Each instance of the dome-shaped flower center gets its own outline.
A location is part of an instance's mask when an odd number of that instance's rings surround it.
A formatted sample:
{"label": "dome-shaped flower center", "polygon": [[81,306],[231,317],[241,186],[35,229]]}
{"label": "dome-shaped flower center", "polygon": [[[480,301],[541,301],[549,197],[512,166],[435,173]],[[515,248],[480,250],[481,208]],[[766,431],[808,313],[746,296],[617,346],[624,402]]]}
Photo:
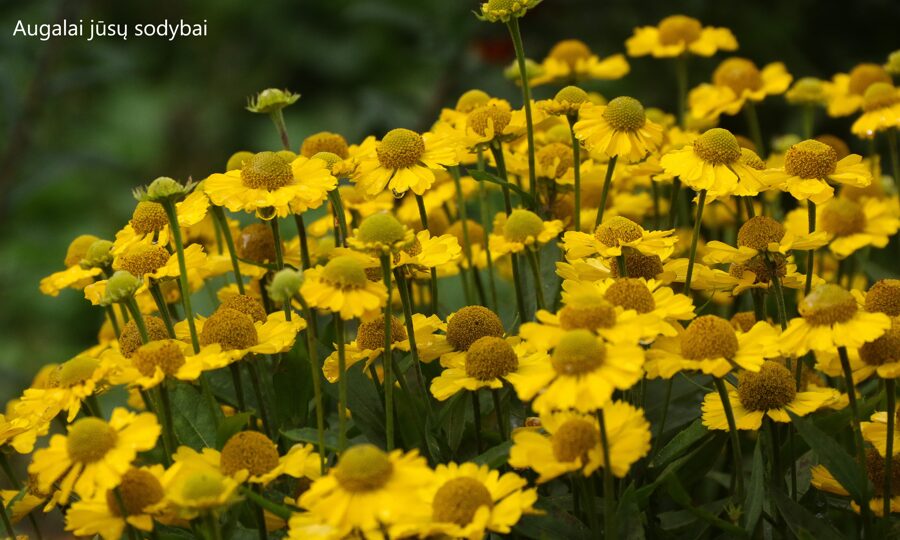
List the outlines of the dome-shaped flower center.
{"label": "dome-shaped flower center", "polygon": [[552,434],[551,443],[554,456],[557,461],[564,462],[571,462],[580,458],[583,463],[588,461],[588,453],[599,445],[599,432],[592,422],[577,417],[566,421]]}
{"label": "dome-shaped flower center", "polygon": [[900,319],[894,317],[891,322],[891,326],[886,333],[881,336],[874,341],[865,343],[860,347],[859,352],[860,357],[866,364],[876,366],[888,363],[897,362],[900,358]]}
{"label": "dome-shaped flower center", "polygon": [[109,510],[114,516],[122,517],[122,510],[127,515],[141,515],[147,507],[159,503],[165,494],[162,486],[157,478],[149,472],[141,469],[131,468],[123,476],[117,489],[121,498],[121,504],[114,490],[107,490],[106,499]]}
{"label": "dome-shaped flower center", "polygon": [[699,39],[702,30],[701,23],[696,19],[682,15],[673,15],[663,19],[659,24],[659,37],[661,44],[666,45],[689,44]]}
{"label": "dome-shaped flower center", "polygon": [[[131,358],[136,350],[141,347],[142,343],[140,333],[134,321],[130,320],[123,328],[118,340],[120,351],[125,358]],[[150,315],[144,315],[144,321],[150,342],[169,338],[168,332],[164,322],[158,317]]]}
{"label": "dome-shaped flower center", "polygon": [[153,376],[158,366],[166,375],[173,376],[185,363],[185,356],[179,344],[173,340],[162,340],[149,342],[135,351],[131,358],[134,366],[141,374],[147,377]]}
{"label": "dome-shaped flower center", "polygon": [[798,310],[801,315],[808,323],[818,326],[825,326],[850,320],[856,313],[858,308],[855,298],[846,290],[836,284],[824,284],[815,288],[805,297],[801,301],[798,306]]}
{"label": "dome-shaped flower center", "polygon": [[220,308],[228,308],[233,309],[251,317],[256,322],[265,322],[268,318],[264,307],[258,300],[250,296],[243,294],[237,294],[226,298],[220,303]]}
{"label": "dome-shaped flower center", "polygon": [[744,223],[739,230],[737,238],[737,242],[739,246],[749,247],[758,251],[763,251],[768,249],[769,243],[779,243],[783,238],[785,234],[785,229],[781,223],[771,218],[764,216],[755,216]]}
{"label": "dome-shaped flower center", "polygon": [[627,218],[620,216],[615,216],[600,224],[595,231],[595,236],[604,246],[614,247],[641,239],[643,234],[642,228],[635,222]]}
{"label": "dome-shaped flower center", "polygon": [[451,523],[464,527],[471,523],[478,509],[482,507],[493,508],[493,501],[490,493],[482,482],[470,477],[460,477],[449,480],[440,487],[435,494],[432,505],[432,520],[436,522]]}
{"label": "dome-shaped flower center", "polygon": [[448,321],[446,334],[448,343],[453,346],[456,351],[467,351],[474,342],[483,337],[490,336],[498,338],[504,336],[504,328],[498,315],[482,306],[467,306],[456,312]]}
{"label": "dome-shaped flower center", "polygon": [[656,308],[655,300],[652,293],[644,282],[637,278],[618,278],[606,291],[604,297],[609,302],[624,309],[632,309],[640,313],[648,313]]}
{"label": "dome-shaped flower center", "polygon": [[786,96],[790,102],[794,103],[811,104],[815,104],[823,102],[827,99],[826,90],[822,80],[814,77],[805,77],[796,81],[791,89],[788,91]]}
{"label": "dome-shaped flower center", "polygon": [[455,107],[456,112],[468,113],[481,106],[487,104],[490,99],[490,95],[480,89],[473,89],[465,92],[460,96]]}
{"label": "dome-shaped flower center", "polygon": [[196,503],[217,498],[226,490],[225,479],[222,475],[215,471],[207,470],[199,470],[191,473],[185,480],[181,490],[181,496],[185,499]]}
{"label": "dome-shaped flower center", "polygon": [[168,217],[162,204],[148,201],[140,201],[136,206],[131,219],[131,224],[136,234],[141,235],[149,234],[160,231],[168,224]]}
{"label": "dome-shaped flower center", "polygon": [[739,158],[739,162],[755,170],[762,170],[766,169],[766,163],[752,150],[742,146],[741,151],[741,157]]}
{"label": "dome-shaped flower center", "polygon": [[[635,278],[654,279],[664,270],[660,257],[656,255],[645,255],[636,250],[630,249],[626,249],[624,254],[626,271],[628,276]],[[617,264],[612,264],[609,269],[613,278],[620,278],[619,271]]]}
{"label": "dome-shaped flower center", "polygon": [[837,161],[837,153],[830,145],[814,140],[805,140],[790,147],[785,154],[784,163],[785,173],[802,178],[813,178],[824,179],[835,172]]}
{"label": "dome-shaped flower center", "polygon": [[766,361],[758,372],[743,371],[738,376],[737,390],[741,405],[749,411],[764,411],[781,408],[792,402],[796,395],[796,382],[790,371],[782,365],[773,361]]}
{"label": "dome-shaped flower center", "polygon": [[[754,283],[769,283],[772,279],[772,273],[769,264],[765,259],[763,255],[758,255],[742,263],[733,263],[729,269],[729,275],[738,279],[743,279],[746,272],[751,272],[754,276]],[[771,261],[775,269],[775,273],[779,278],[783,278],[786,274],[787,268],[785,255],[779,253],[770,253]]]}
{"label": "dome-shaped flower center", "polygon": [[235,246],[238,257],[257,263],[264,263],[276,260],[276,254],[274,237],[270,226],[262,223],[254,223],[243,228],[235,240]]}
{"label": "dome-shaped flower center", "polygon": [[838,161],[850,154],[849,146],[840,138],[831,134],[821,134],[814,139],[830,146],[836,151],[836,157]]}
{"label": "dome-shaped flower center", "polygon": [[741,148],[737,140],[731,132],[722,128],[713,128],[708,130],[695,140],[693,144],[693,148],[694,154],[705,162],[716,165],[726,164],[730,164],[741,158]]}
{"label": "dome-shaped flower center", "polygon": [[575,105],[579,105],[588,101],[589,101],[589,97],[586,91],[576,86],[569,85],[558,91],[554,98],[555,101],[561,103],[569,103]]}
{"label": "dome-shaped flower center", "polygon": [[81,266],[85,268],[90,267],[105,268],[113,261],[114,257],[111,252],[114,245],[111,241],[100,239],[91,244],[81,261]]}
{"label": "dome-shaped flower center", "polygon": [[738,350],[739,345],[735,331],[731,324],[724,319],[711,315],[706,315],[695,318],[681,336],[681,352],[684,357],[693,360],[703,360],[721,358],[729,359],[734,357]]}
{"label": "dome-shaped flower center", "polygon": [[[356,342],[359,348],[365,350],[376,350],[384,348],[385,335],[384,332],[385,324],[383,315],[371,320],[363,322],[359,325]],[[404,341],[408,339],[407,331],[403,323],[398,318],[391,316],[391,339],[392,343]]]}
{"label": "dome-shaped flower center", "polygon": [[119,269],[127,271],[133,275],[138,277],[155,272],[167,264],[170,256],[169,252],[162,246],[155,244],[141,244],[134,247],[127,252],[121,255],[117,264]]}
{"label": "dome-shaped flower center", "polygon": [[317,159],[322,161],[326,163],[326,168],[330,171],[332,171],[334,166],[342,160],[340,156],[331,152],[324,152],[319,152],[310,157],[310,159]]}
{"label": "dome-shaped flower center", "polygon": [[65,267],[70,267],[78,264],[85,256],[91,245],[101,239],[93,235],[78,235],[70,244],[67,249],[67,252],[64,261]]}
{"label": "dome-shaped flower center", "polygon": [[64,388],[74,386],[83,383],[92,377],[100,364],[99,360],[86,356],[78,356],[65,362],[56,368],[53,378],[57,385]]}
{"label": "dome-shaped flower center", "polygon": [[293,183],[294,179],[290,164],[281,156],[274,152],[265,151],[255,154],[243,163],[240,174],[243,185],[249,188],[273,191]]}
{"label": "dome-shaped flower center", "polygon": [[386,246],[391,246],[405,238],[406,230],[404,226],[392,215],[388,213],[378,213],[366,217],[361,223],[356,235],[360,241],[367,244],[380,244]]}
{"label": "dome-shaped flower center", "polygon": [[610,101],[604,110],[602,116],[615,131],[634,131],[644,126],[646,119],[644,108],[640,102],[632,97],[624,96],[620,96]]}
{"label": "dome-shaped flower center", "polygon": [[321,276],[323,281],[336,287],[343,288],[364,288],[368,281],[365,270],[360,260],[352,256],[346,255],[340,255],[329,261],[324,267]]}
{"label": "dome-shaped flower center", "polygon": [[[868,478],[871,482],[874,488],[874,497],[884,497],[885,467],[885,459],[875,448],[868,448],[866,451],[866,470]],[[893,496],[894,490],[894,486],[900,485],[900,455],[894,455],[892,459],[891,473],[892,483],[891,491]]]}
{"label": "dome-shaped flower center", "polygon": [[565,144],[556,142],[545,145],[537,152],[536,157],[540,167],[548,177],[556,179],[562,177],[568,170],[574,166],[574,161],[572,148]]}
{"label": "dome-shaped flower center", "polygon": [[821,228],[827,232],[837,236],[846,236],[863,232],[867,224],[867,219],[863,208],[859,203],[843,197],[835,197],[821,210],[820,218]]}
{"label": "dome-shaped flower center", "polygon": [[732,89],[736,95],[740,96],[745,90],[754,91],[760,89],[763,83],[760,71],[752,61],[742,58],[735,57],[724,60],[713,73],[713,81],[716,86],[724,86]]}
{"label": "dome-shaped flower center", "polygon": [[67,452],[72,460],[84,464],[93,463],[103,458],[109,451],[115,447],[117,440],[117,431],[100,418],[88,417],[76,421],[69,429],[67,440]]}
{"label": "dome-shaped flower center", "polygon": [[558,313],[560,327],[566,330],[584,329],[585,330],[595,331],[602,328],[610,328],[616,324],[616,315],[615,308],[605,300],[601,300],[597,305],[580,307],[576,307],[568,305],[563,307]]}
{"label": "dome-shaped flower center", "polygon": [[[466,228],[468,232],[468,238],[470,245],[483,245],[484,239],[484,229],[480,224],[472,220],[465,220]],[[463,221],[459,220],[451,224],[446,231],[446,234],[450,234],[456,238],[461,246],[465,246],[465,238],[463,234]]]}
{"label": "dome-shaped flower center", "polygon": [[543,230],[543,222],[541,218],[534,213],[530,211],[522,209],[516,209],[508,216],[503,228],[503,235],[509,241],[514,242],[525,243],[530,239],[535,239]]}
{"label": "dome-shaped flower center", "polygon": [[319,132],[306,138],[301,145],[300,154],[305,157],[311,157],[321,152],[328,152],[336,155],[341,159],[346,159],[348,156],[348,145],[346,140],[342,135],[329,132]]}
{"label": "dome-shaped flower center", "polygon": [[900,102],[900,94],[897,90],[891,83],[883,82],[877,82],[870,85],[864,94],[864,110],[868,112],[890,107]]}
{"label": "dome-shaped flower center", "polygon": [[563,335],[553,352],[551,359],[552,365],[559,375],[576,376],[590,372],[602,365],[606,357],[606,345],[591,332],[587,330],[578,329],[569,331]]}
{"label": "dome-shaped flower center", "polygon": [[276,445],[264,434],[254,431],[242,431],[232,436],[223,447],[221,453],[221,471],[225,474],[231,476],[246,469],[251,476],[261,476],[275,469],[279,463],[279,454]]}
{"label": "dome-shaped flower center", "polygon": [[376,151],[377,156],[382,166],[388,169],[399,169],[413,166],[418,163],[425,151],[425,145],[423,137],[415,132],[407,129],[397,128],[388,132],[377,146]]}
{"label": "dome-shaped flower center", "polygon": [[587,60],[592,54],[590,48],[582,41],[575,39],[569,39],[561,41],[554,45],[547,56],[564,63],[568,65],[570,69],[574,70],[579,60]]}
{"label": "dome-shaped flower center", "polygon": [[239,170],[243,168],[243,164],[254,156],[253,152],[245,151],[238,151],[233,154],[228,160],[226,164],[226,171]]}
{"label": "dome-shaped flower center", "polygon": [[896,279],[883,279],[874,283],[869,289],[866,294],[865,301],[865,310],[871,312],[881,312],[893,317],[900,315],[900,280]]}
{"label": "dome-shaped flower center", "polygon": [[217,311],[206,320],[200,333],[199,340],[202,346],[214,344],[219,344],[223,350],[245,350],[258,344],[258,334],[251,317],[234,309],[220,307]]}
{"label": "dome-shaped flower center", "polygon": [[864,95],[865,91],[874,83],[879,82],[889,83],[892,82],[891,77],[881,65],[870,63],[864,63],[858,65],[852,69],[849,75],[849,82],[848,89],[851,94]]}
{"label": "dome-shaped flower center", "polygon": [[340,456],[337,466],[333,469],[335,477],[343,489],[352,492],[365,492],[379,489],[389,481],[393,472],[393,465],[388,455],[374,445],[368,444],[359,444],[348,449]]}
{"label": "dome-shaped flower center", "polygon": [[473,342],[466,352],[465,367],[467,376],[483,381],[490,381],[504,376],[518,369],[518,357],[513,349],[506,340],[501,337],[485,336]]}
{"label": "dome-shaped flower center", "polygon": [[753,311],[745,311],[736,313],[731,317],[730,321],[733,327],[737,330],[745,333],[749,331],[757,322],[755,314]]}
{"label": "dome-shaped flower center", "polygon": [[507,104],[500,102],[495,103],[491,103],[477,107],[468,114],[466,121],[467,127],[480,136],[486,136],[488,132],[488,127],[491,126],[495,135],[500,134],[504,131],[511,121],[511,110]]}

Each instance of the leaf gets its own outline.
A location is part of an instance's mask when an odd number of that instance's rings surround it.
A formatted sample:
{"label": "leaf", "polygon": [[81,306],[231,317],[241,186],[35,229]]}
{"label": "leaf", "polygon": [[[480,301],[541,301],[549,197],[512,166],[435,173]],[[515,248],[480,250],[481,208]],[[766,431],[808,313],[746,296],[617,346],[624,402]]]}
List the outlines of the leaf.
{"label": "leaf", "polygon": [[[318,432],[317,428],[307,427],[283,431],[282,434],[288,440],[313,444],[318,450]],[[325,449],[336,452],[338,449],[338,438],[335,433],[326,431],[324,435]]]}
{"label": "leaf", "polygon": [[640,507],[639,507],[635,488],[632,482],[622,495],[618,505],[617,517],[619,538],[626,540],[644,540],[644,524]]}
{"label": "leaf", "polygon": [[752,536],[762,512],[765,495],[764,476],[765,477],[762,456],[762,445],[760,440],[758,440],[754,450],[751,477],[744,504],[744,530]]}
{"label": "leaf", "polygon": [[230,438],[237,433],[243,430],[249,421],[251,414],[246,412],[241,412],[225,418],[219,425],[216,436],[216,448],[221,449]]}
{"label": "leaf", "polygon": [[512,445],[512,441],[504,441],[481,454],[475,457],[472,461],[477,464],[482,465],[487,465],[492,468],[496,469],[505,464],[509,457],[509,452]]}
{"label": "leaf", "polygon": [[353,423],[371,443],[381,447],[385,446],[384,410],[378,394],[375,389],[373,381],[366,376],[360,369],[351,369],[346,372],[348,391],[348,407],[352,414]]}
{"label": "leaf", "polygon": [[211,448],[215,447],[217,430],[215,420],[206,402],[200,393],[192,386],[188,384],[175,384],[170,387],[170,394],[174,431],[178,441],[197,450],[207,447]]}
{"label": "leaf", "polygon": [[769,495],[775,504],[791,531],[798,537],[807,537],[819,540],[839,540],[845,537],[821,517],[813,514],[801,505],[793,501],[780,491],[774,489],[769,491]]}
{"label": "leaf", "polygon": [[305,351],[302,354],[296,349],[283,356],[281,361],[272,377],[272,381],[275,392],[274,401],[278,419],[283,426],[307,425],[309,416],[310,404],[313,395],[310,368]]}
{"label": "leaf", "polygon": [[538,540],[556,539],[589,540],[592,534],[587,526],[565,509],[571,508],[571,498],[567,498],[562,505],[556,497],[540,497],[535,508],[545,513],[541,515],[524,515],[514,528],[515,532],[527,538]]}
{"label": "leaf", "polygon": [[716,433],[694,449],[690,453],[675,460],[666,467],[657,477],[653,482],[638,489],[636,493],[640,506],[646,505],[648,499],[658,487],[664,483],[668,478],[676,473],[683,467],[691,463],[695,460],[700,461],[713,462],[716,460],[706,459],[708,455],[720,452],[723,445],[726,439],[724,433]]}
{"label": "leaf", "polygon": [[851,497],[858,502],[862,501],[862,494],[865,490],[868,479],[862,476],[859,465],[841,445],[818,428],[812,421],[801,418],[788,411],[792,421],[800,435],[818,456],[820,461],[843,487],[847,490]]}
{"label": "leaf", "polygon": [[682,455],[686,450],[705,437],[711,434],[698,418],[687,428],[681,431],[670,440],[668,444],[659,451],[653,460],[652,467],[660,467],[664,466],[674,459]]}
{"label": "leaf", "polygon": [[455,453],[459,447],[465,430],[467,413],[468,408],[467,406],[468,400],[464,398],[469,394],[464,392],[453,397],[451,402],[445,407],[449,409],[445,423],[443,424],[447,439],[447,443],[451,451]]}
{"label": "leaf", "polygon": [[712,513],[702,508],[693,506],[689,495],[676,475],[670,475],[666,481],[667,490],[671,497],[679,504],[702,520],[726,532],[730,533],[732,537],[738,537],[745,538],[747,535],[744,530],[727,521],[723,520]]}
{"label": "leaf", "polygon": [[492,183],[508,188],[516,193],[529,208],[534,208],[536,205],[533,197],[517,185],[506,181],[495,175],[485,171],[474,169],[466,169],[467,174],[473,177],[475,180]]}

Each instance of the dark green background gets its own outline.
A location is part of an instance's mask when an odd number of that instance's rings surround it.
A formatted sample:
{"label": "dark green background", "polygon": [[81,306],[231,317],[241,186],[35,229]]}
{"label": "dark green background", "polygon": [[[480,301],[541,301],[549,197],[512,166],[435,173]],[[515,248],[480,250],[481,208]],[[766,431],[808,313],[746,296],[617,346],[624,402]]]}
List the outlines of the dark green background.
{"label": "dark green background", "polygon": [[[246,97],[265,87],[285,87],[303,94],[301,101],[287,111],[286,118],[295,147],[308,134],[321,130],[338,131],[352,141],[396,127],[424,128],[465,89],[479,87],[519,103],[517,89],[503,79],[501,71],[513,58],[504,26],[479,22],[472,13],[478,3],[461,0],[307,0],[290,2],[221,0],[141,2],[9,1],[0,2],[0,216],[0,397],[11,398],[43,363],[63,361],[92,342],[100,317],[76,292],[66,291],[57,298],[42,297],[37,288],[40,278],[60,268],[68,241],[82,232],[109,237],[129,218],[134,203],[129,190],[160,175],[201,178],[221,168],[232,151],[273,149],[279,144],[268,118],[243,111]],[[761,63],[783,59],[793,74],[826,77],[862,61],[883,62],[890,51],[900,47],[895,28],[900,16],[897,0],[835,1],[712,2],[547,0],[521,22],[527,55],[539,60],[557,40],[573,36],[584,40],[601,56],[621,51],[634,26],[655,23],[666,15],[680,11],[713,25],[731,27],[741,43],[740,54]],[[193,23],[208,19],[209,36],[169,42],[157,39],[86,41],[75,38],[47,41],[11,37],[17,20],[35,24],[65,18],[134,24],[183,19]],[[594,86],[608,96],[631,94],[652,106],[674,107],[671,65],[643,57],[632,61],[632,73],[624,80]],[[762,107],[762,125],[768,137],[797,125],[778,97]],[[692,63],[692,85],[708,77],[717,60],[700,60]],[[843,134],[850,121],[829,122],[826,129]],[[725,124],[741,132],[744,126],[737,118]],[[540,87],[536,96],[545,98],[551,90]]]}

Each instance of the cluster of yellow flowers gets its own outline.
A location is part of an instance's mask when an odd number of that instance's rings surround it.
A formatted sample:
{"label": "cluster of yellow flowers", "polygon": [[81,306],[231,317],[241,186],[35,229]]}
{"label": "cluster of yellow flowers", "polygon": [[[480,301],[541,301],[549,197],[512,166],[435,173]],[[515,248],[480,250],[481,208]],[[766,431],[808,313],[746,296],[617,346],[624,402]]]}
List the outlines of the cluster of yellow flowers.
{"label": "cluster of yellow flowers", "polygon": [[[160,177],[139,191],[132,218],[110,240],[87,234],[72,240],[63,269],[40,282],[44,295],[75,289],[107,316],[95,345],[63,363],[47,365],[0,419],[2,450],[31,456],[23,485],[0,452],[12,488],[2,492],[4,523],[10,536],[21,519],[43,512],[62,511],[67,532],[110,540],[184,533],[212,539],[286,534],[291,538],[482,538],[491,533],[540,538],[566,534],[541,523],[576,523],[595,537],[617,538],[632,528],[660,529],[654,512],[625,523],[663,484],[678,504],[706,516],[729,535],[791,518],[757,499],[754,513],[744,488],[766,466],[774,490],[796,501],[804,490],[797,432],[821,459],[805,480],[820,491],[851,497],[863,530],[872,531],[871,516],[900,512],[894,382],[900,374],[900,282],[869,270],[870,257],[896,249],[900,215],[896,184],[885,183],[876,145],[864,159],[834,134],[813,135],[819,108],[834,117],[858,114],[850,132],[886,144],[897,183],[900,94],[890,78],[900,72],[898,53],[885,65],[863,64],[828,81],[793,78],[781,62],[763,66],[738,56],[722,60],[709,81],[688,91],[687,61],[739,48],[733,33],[678,14],[635,31],[625,44],[628,56],[667,59],[678,69],[677,117],[624,95],[609,100],[578,85],[626,76],[629,62],[620,54],[601,59],[581,40],[560,41],[539,64],[524,57],[518,21],[539,3],[534,0],[489,0],[479,16],[508,26],[518,56],[513,77],[523,92],[522,108],[479,90],[468,91],[423,134],[401,127],[353,145],[331,131],[308,135],[295,154],[282,113],[300,95],[269,88],[250,101],[248,110],[271,116],[285,146],[281,151],[236,152],[223,168],[197,184]],[[695,509],[676,475],[653,457],[687,450],[718,430],[729,432],[731,450],[729,503]],[[831,429],[852,431],[859,470],[834,467],[815,436],[821,428],[797,417],[845,409]],[[754,107],[781,94],[803,114],[802,133],[764,141]],[[689,405],[697,421],[663,450],[674,426],[665,426],[678,374],[706,394]],[[740,431],[763,433],[767,450],[746,476],[743,447],[756,441]],[[750,139],[717,126],[720,118],[744,112]],[[554,98],[533,101],[532,86],[557,86]],[[282,235],[289,219],[298,235]]]}

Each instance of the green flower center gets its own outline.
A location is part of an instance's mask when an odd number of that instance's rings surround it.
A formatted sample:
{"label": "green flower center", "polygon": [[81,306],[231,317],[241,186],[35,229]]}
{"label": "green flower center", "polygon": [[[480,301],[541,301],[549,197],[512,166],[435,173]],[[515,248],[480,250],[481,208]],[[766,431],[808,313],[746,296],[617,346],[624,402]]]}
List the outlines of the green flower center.
{"label": "green flower center", "polygon": [[392,246],[396,243],[402,241],[406,235],[406,229],[394,216],[388,213],[379,213],[368,216],[364,219],[360,225],[357,234],[358,239],[362,242],[368,244],[379,244],[387,246]]}
{"label": "green flower center", "polygon": [[695,140],[693,146],[694,154],[705,162],[715,165],[728,164],[735,163],[741,156],[741,148],[737,140],[731,132],[722,128],[713,128],[708,130]]}
{"label": "green flower center", "polygon": [[458,99],[455,109],[457,112],[468,113],[481,106],[487,104],[491,97],[484,91],[477,89],[473,89],[465,92]]}
{"label": "green flower center", "polygon": [[64,263],[66,267],[70,267],[76,265],[85,257],[90,246],[101,239],[93,235],[80,235],[72,241],[68,247]]}
{"label": "green flower center", "polygon": [[97,359],[86,356],[78,356],[60,365],[56,371],[55,379],[60,387],[70,387],[84,382],[93,376],[100,363]]}
{"label": "green flower center", "polygon": [[870,85],[864,93],[864,110],[868,112],[877,110],[889,107],[900,102],[900,95],[892,84],[887,82],[877,82]]}
{"label": "green flower center", "polygon": [[322,273],[322,279],[327,283],[340,288],[360,288],[365,287],[368,281],[364,267],[359,260],[354,257],[347,255],[341,255],[328,262],[324,267]]}
{"label": "green flower center", "polygon": [[241,170],[241,179],[244,186],[253,189],[262,189],[273,191],[293,183],[294,179],[290,164],[281,156],[274,152],[265,151],[255,154],[243,163]]}
{"label": "green flower center", "polygon": [[543,230],[543,222],[541,218],[534,213],[530,211],[522,209],[515,209],[508,217],[503,228],[503,232],[505,239],[512,242],[525,243],[530,239],[535,239]]}
{"label": "green flower center", "polygon": [[604,118],[615,131],[633,131],[643,127],[646,121],[646,117],[644,109],[641,103],[632,97],[622,96],[609,101],[603,113]]}
{"label": "green flower center", "polygon": [[85,464],[93,463],[103,458],[109,451],[115,447],[117,440],[117,432],[108,424],[99,418],[90,417],[77,420],[69,429],[67,440],[67,451],[72,460]]}
{"label": "green flower center", "polygon": [[467,477],[458,477],[448,481],[441,486],[435,494],[432,505],[432,518],[434,522],[451,523],[464,527],[471,523],[478,509],[482,507],[493,508],[493,500],[490,493],[483,483],[473,478]]}
{"label": "green flower center", "polygon": [[590,331],[581,329],[569,331],[561,337],[559,342],[554,350],[551,360],[553,366],[558,375],[571,376],[576,376],[591,372],[602,365],[606,357],[606,351],[605,344]]}
{"label": "green flower center", "polygon": [[376,151],[377,156],[382,166],[387,169],[398,169],[410,167],[418,163],[425,151],[425,145],[423,137],[415,132],[407,129],[397,128],[388,132],[377,146]]}
{"label": "green flower center", "polygon": [[394,470],[392,462],[387,454],[372,444],[361,444],[347,449],[341,456],[333,473],[341,487],[350,492],[366,492],[376,490],[385,485],[390,479]]}
{"label": "green flower center", "polygon": [[568,65],[570,69],[574,70],[579,60],[587,60],[592,54],[590,48],[582,41],[575,39],[567,39],[559,42],[548,52],[548,57],[555,59]]}
{"label": "green flower center", "polygon": [[581,104],[589,101],[589,96],[584,90],[576,86],[570,86],[565,87],[558,91],[554,98],[555,101],[562,103]]}
{"label": "green flower center", "polygon": [[181,494],[184,499],[197,502],[218,497],[225,491],[225,478],[220,474],[213,471],[197,471],[192,473],[185,481],[182,487]]}
{"label": "green flower center", "polygon": [[881,65],[870,63],[864,63],[856,66],[849,74],[850,79],[848,89],[851,94],[864,95],[865,91],[873,84],[878,82],[887,83],[892,83],[891,77]]}

